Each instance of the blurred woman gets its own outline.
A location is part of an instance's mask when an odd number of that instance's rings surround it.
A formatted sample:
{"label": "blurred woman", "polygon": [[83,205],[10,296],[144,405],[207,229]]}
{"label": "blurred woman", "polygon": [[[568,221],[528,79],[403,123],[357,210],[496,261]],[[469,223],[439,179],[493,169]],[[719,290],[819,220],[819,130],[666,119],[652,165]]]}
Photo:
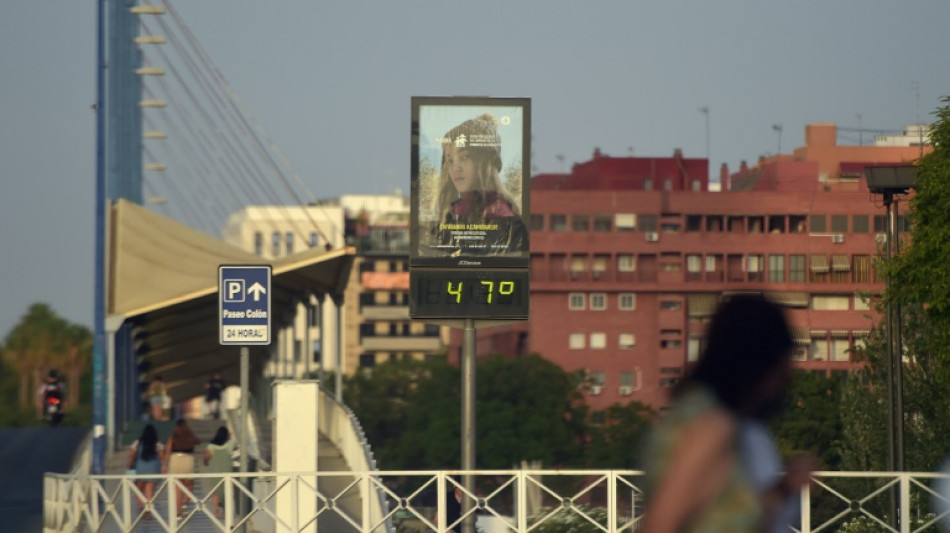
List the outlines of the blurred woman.
{"label": "blurred woman", "polygon": [[[172,435],[167,442],[166,471],[170,474],[180,476],[184,474],[190,474],[195,472],[195,463],[194,454],[195,448],[200,442],[184,419],[177,419]],[[186,494],[176,485],[176,499],[179,510],[184,511]],[[187,490],[193,494],[194,488],[194,478],[180,477],[178,479]]]}
{"label": "blurred woman", "polygon": [[[140,438],[132,444],[127,468],[134,471],[136,475],[156,475],[161,474],[164,460],[164,446],[159,441],[158,434],[153,424],[148,424],[144,428]],[[158,478],[140,478],[135,480],[135,485],[144,496],[144,500],[140,497],[138,498],[141,506],[146,509],[145,520],[151,520],[150,510]]]}
{"label": "blurred woman", "polygon": [[[233,471],[231,457],[235,449],[235,442],[231,439],[227,427],[220,427],[204,452],[204,462],[207,472],[222,473]],[[221,478],[211,478],[207,480],[212,491],[212,500],[215,517],[224,518],[221,511],[220,504],[224,496],[224,484]]]}
{"label": "blurred woman", "polygon": [[759,295],[736,295],[721,305],[712,319],[707,335],[707,346],[696,366],[675,393],[673,407],[660,422],[649,439],[645,455],[647,501],[642,531],[650,533],[695,532],[749,532],[769,529],[781,498],[801,489],[811,473],[799,465],[787,471],[795,473],[781,478],[771,490],[763,491],[755,485],[752,474],[739,458],[740,429],[744,420],[766,421],[780,411],[791,376],[792,337],[781,308]]}

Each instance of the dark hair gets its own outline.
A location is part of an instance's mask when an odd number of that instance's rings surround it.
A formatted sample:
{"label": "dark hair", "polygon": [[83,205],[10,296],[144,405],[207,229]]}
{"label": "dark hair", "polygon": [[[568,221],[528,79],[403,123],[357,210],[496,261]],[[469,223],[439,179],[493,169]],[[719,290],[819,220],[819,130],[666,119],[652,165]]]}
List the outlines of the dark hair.
{"label": "dark hair", "polygon": [[184,419],[179,418],[176,421],[172,436],[172,451],[177,451],[192,450],[200,441],[195,435]]}
{"label": "dark hair", "polygon": [[757,386],[771,372],[790,359],[793,340],[782,309],[761,295],[755,294],[737,294],[720,304],[712,319],[706,336],[707,344],[697,364],[684,382],[681,391],[693,384],[701,384],[709,387],[725,407],[733,411],[749,407],[748,402],[753,401]]}
{"label": "dark hair", "polygon": [[218,446],[225,444],[230,438],[230,434],[227,428],[223,426],[218,428],[218,429],[211,441],[211,444],[220,445]]}
{"label": "dark hair", "polygon": [[158,436],[156,428],[151,424],[147,424],[144,428],[139,440],[140,457],[146,461],[150,460],[156,457],[157,453],[157,448]]}

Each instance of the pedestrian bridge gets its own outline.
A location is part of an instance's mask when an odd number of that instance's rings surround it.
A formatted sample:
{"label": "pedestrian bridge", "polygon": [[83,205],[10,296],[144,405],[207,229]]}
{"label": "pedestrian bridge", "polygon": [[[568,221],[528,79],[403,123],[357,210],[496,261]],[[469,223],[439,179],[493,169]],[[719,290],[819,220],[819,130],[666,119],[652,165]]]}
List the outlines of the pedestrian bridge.
{"label": "pedestrian bridge", "polygon": [[[356,533],[460,531],[459,523],[473,516],[484,533],[508,532],[599,531],[610,533],[639,531],[643,507],[642,472],[621,470],[522,470],[482,471],[413,471],[277,472],[226,475],[196,474],[196,479],[214,478],[214,483],[224,489],[225,514],[219,518],[212,514],[208,497],[189,493],[191,504],[182,514],[168,511],[174,488],[183,488],[180,477],[162,476],[158,492],[146,508],[153,510],[150,522],[136,500],[142,496],[134,486],[134,476],[108,475],[46,475],[45,483],[44,532],[127,531],[313,532]],[[935,498],[946,504],[931,486],[943,473],[816,472],[813,485],[801,494],[801,522],[791,530],[806,533],[825,531],[935,532],[946,514],[933,513],[930,502]],[[460,488],[465,509],[459,521],[446,523],[446,501],[455,488]],[[461,479],[469,473],[475,478],[476,493],[466,492]],[[895,521],[890,520],[891,497],[897,512]]]}

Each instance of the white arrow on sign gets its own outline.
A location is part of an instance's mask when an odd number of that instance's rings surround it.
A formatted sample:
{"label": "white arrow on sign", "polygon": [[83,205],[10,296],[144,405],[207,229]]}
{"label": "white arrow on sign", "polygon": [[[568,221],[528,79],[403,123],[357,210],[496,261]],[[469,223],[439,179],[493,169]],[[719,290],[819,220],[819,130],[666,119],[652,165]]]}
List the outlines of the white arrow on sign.
{"label": "white arrow on sign", "polygon": [[259,301],[262,294],[266,294],[266,290],[259,282],[255,282],[247,291],[249,295],[250,294],[254,296],[254,301]]}

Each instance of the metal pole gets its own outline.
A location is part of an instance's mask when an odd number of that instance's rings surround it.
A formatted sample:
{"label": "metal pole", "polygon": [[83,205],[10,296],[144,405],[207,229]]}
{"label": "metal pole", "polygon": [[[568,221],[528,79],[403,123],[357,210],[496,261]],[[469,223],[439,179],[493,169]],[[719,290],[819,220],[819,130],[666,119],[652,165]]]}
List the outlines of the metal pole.
{"label": "metal pole", "polygon": [[[241,383],[240,426],[240,438],[239,442],[240,454],[239,470],[241,474],[246,474],[248,470],[248,418],[249,414],[248,410],[249,400],[249,348],[246,346],[241,346],[240,351],[240,379]],[[246,515],[247,509],[247,498],[243,493],[239,499],[239,513],[242,518]],[[242,476],[241,483],[247,485],[249,479],[245,476]]]}
{"label": "metal pole", "polygon": [[97,134],[96,171],[95,229],[94,324],[93,375],[93,439],[92,474],[104,474],[105,448],[106,385],[107,379],[105,359],[106,344],[105,335],[105,258],[107,194],[106,186],[105,147],[105,50],[106,0],[98,0],[97,101],[96,114]]}
{"label": "metal pole", "polygon": [[[903,398],[903,360],[902,335],[900,305],[895,303],[893,307],[893,332],[894,376],[895,434],[895,470],[903,472],[905,469],[904,453]],[[889,231],[892,236],[893,251],[894,257],[900,253],[899,238],[900,227],[898,227],[899,215],[898,201],[894,198],[892,211],[889,222]]]}
{"label": "metal pole", "polygon": [[[462,373],[461,377],[462,403],[462,425],[461,444],[462,456],[463,484],[468,494],[474,494],[474,478],[471,473],[475,468],[476,446],[476,418],[475,414],[476,368],[475,359],[476,329],[474,319],[465,319],[464,323],[461,367]],[[473,514],[467,517],[462,524],[462,533],[475,533],[475,518]],[[473,503],[470,496],[463,497],[461,509],[463,516],[470,511]]]}
{"label": "metal pole", "polygon": [[[894,342],[896,328],[893,303],[889,299],[886,305],[886,344],[887,414],[887,441],[888,445],[887,466],[888,470],[892,472],[897,471],[897,449],[898,421],[900,416],[897,410],[895,378],[895,361]],[[893,194],[889,192],[884,192],[884,203],[887,210],[887,228],[885,244],[885,259],[888,264],[892,256],[892,249],[894,241],[894,228],[895,230],[893,211]],[[892,487],[888,492],[889,512],[888,523],[894,528],[898,528],[898,512],[896,488]]]}
{"label": "metal pole", "polygon": [[344,355],[343,332],[343,321],[342,317],[343,307],[343,298],[341,294],[339,297],[334,299],[334,303],[336,308],[337,344],[336,356],[335,391],[336,401],[343,402],[342,380]]}
{"label": "metal pole", "polygon": [[240,381],[241,393],[240,416],[241,423],[240,430],[241,431],[239,444],[240,448],[240,473],[246,473],[248,466],[247,446],[248,436],[248,425],[247,420],[248,416],[249,376],[249,348],[243,345],[240,349]]}

